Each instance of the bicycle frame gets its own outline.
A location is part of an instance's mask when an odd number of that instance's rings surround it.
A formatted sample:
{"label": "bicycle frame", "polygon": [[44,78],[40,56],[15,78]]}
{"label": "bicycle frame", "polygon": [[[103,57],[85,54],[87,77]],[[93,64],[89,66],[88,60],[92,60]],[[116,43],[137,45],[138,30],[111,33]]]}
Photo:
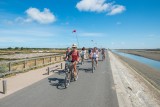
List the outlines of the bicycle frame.
{"label": "bicycle frame", "polygon": [[92,58],[92,74],[95,70],[95,68],[96,58]]}
{"label": "bicycle frame", "polygon": [[[64,84],[65,86],[65,88],[67,88],[70,82],[74,80],[75,82],[76,80],[74,76],[74,71],[72,62],[68,61],[66,61],[65,68],[65,73],[66,75]],[[77,72],[77,77],[78,75],[78,70]]]}

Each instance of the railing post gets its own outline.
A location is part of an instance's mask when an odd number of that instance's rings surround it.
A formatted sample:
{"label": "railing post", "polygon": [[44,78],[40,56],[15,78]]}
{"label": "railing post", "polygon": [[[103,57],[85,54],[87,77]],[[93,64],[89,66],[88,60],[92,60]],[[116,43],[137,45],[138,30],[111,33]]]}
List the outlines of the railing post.
{"label": "railing post", "polygon": [[63,66],[61,62],[61,70]]}
{"label": "railing post", "polygon": [[35,59],[35,66],[37,66],[37,59]]}
{"label": "railing post", "polygon": [[50,72],[49,66],[48,69],[48,76]]}
{"label": "railing post", "polygon": [[6,94],[7,92],[7,81],[5,80],[2,81],[3,85],[3,94]]}
{"label": "railing post", "polygon": [[24,61],[24,70],[26,67],[26,61]]}
{"label": "railing post", "polygon": [[52,61],[51,56],[50,58],[50,64]]}
{"label": "railing post", "polygon": [[60,57],[60,62],[61,60],[61,55]]}
{"label": "railing post", "polygon": [[43,65],[45,62],[45,58],[43,58]]}
{"label": "railing post", "polygon": [[11,71],[11,62],[9,62],[9,71]]}
{"label": "railing post", "polygon": [[56,55],[55,57],[55,63],[57,60]]}

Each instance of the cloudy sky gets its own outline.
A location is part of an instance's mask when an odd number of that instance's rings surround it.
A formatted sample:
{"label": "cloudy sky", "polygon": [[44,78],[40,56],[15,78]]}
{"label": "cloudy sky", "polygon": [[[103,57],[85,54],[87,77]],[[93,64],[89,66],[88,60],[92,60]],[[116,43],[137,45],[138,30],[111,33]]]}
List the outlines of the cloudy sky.
{"label": "cloudy sky", "polygon": [[[111,48],[160,48],[160,10],[160,0],[0,0],[0,48],[15,47],[36,47],[38,48],[43,47],[47,48],[62,47],[66,47],[70,46],[74,43],[78,44],[77,43],[76,37],[77,35],[80,47],[84,46],[87,47],[94,47],[92,46]],[[76,29],[76,34],[71,32]]]}

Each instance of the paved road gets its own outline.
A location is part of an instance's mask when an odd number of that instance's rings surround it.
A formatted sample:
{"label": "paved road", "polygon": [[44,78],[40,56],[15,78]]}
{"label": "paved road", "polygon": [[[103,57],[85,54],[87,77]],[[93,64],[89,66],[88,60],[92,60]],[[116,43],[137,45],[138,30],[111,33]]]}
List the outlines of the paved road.
{"label": "paved road", "polygon": [[62,73],[58,74],[58,73],[53,75],[34,84],[15,93],[4,98],[0,100],[0,107],[118,107],[117,95],[114,89],[114,85],[109,61],[107,55],[107,60],[103,61],[99,61],[99,64],[96,70],[96,72],[92,73],[91,72],[91,63],[89,60],[84,62],[86,63],[80,67],[79,77],[78,81],[74,82],[73,81],[67,89],[65,89],[62,85],[62,83],[64,78],[64,74]]}

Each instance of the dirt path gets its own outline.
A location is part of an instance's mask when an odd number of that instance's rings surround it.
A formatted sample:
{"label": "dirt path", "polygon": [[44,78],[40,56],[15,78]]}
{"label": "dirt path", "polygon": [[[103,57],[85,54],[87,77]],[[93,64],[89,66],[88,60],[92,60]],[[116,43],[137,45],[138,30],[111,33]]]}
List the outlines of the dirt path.
{"label": "dirt path", "polygon": [[[8,77],[10,78],[1,79],[0,82],[0,99],[13,93],[30,85],[39,81],[40,80],[41,80],[53,74],[53,72],[50,73],[50,75],[46,75],[47,71],[45,70],[49,67],[53,67],[57,65],[60,65],[60,63],[58,63],[56,64],[51,65],[38,69],[29,71],[29,72],[17,74],[16,76]],[[2,86],[2,81],[5,80],[7,81],[7,94],[2,94],[3,89]],[[63,63],[63,68],[64,66],[64,61]]]}

